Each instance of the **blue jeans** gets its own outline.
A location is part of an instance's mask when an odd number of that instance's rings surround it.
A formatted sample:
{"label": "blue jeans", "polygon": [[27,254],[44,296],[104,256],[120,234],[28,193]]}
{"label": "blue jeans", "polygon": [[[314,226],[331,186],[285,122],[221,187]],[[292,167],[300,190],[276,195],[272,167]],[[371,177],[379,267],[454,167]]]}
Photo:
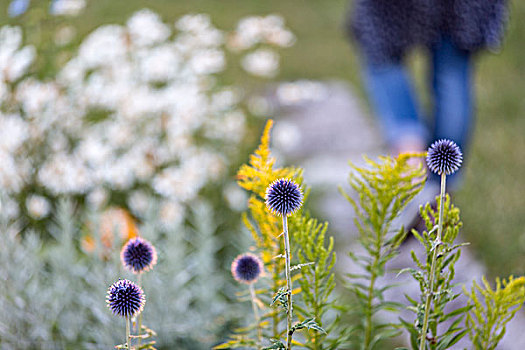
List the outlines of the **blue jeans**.
{"label": "blue jeans", "polygon": [[406,70],[402,62],[395,62],[378,65],[367,64],[364,71],[366,84],[373,109],[378,117],[385,137],[389,145],[394,148],[406,137],[417,137],[428,144],[438,139],[445,138],[455,141],[465,153],[473,123],[472,110],[473,101],[471,80],[472,74],[471,54],[454,46],[450,39],[443,37],[440,42],[432,46],[430,50],[431,60],[433,111],[432,123],[425,122],[420,107],[416,100],[412,85]]}

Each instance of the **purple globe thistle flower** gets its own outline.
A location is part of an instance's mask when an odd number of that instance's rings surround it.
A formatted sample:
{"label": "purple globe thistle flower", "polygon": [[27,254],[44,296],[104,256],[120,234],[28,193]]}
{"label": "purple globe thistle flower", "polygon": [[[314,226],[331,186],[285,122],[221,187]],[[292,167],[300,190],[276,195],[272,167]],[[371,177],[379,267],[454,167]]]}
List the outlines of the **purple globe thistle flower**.
{"label": "purple globe thistle flower", "polygon": [[116,315],[121,317],[130,318],[143,310],[145,302],[145,296],[143,290],[136,284],[126,279],[120,279],[111,285],[108,290],[106,300],[108,308]]}
{"label": "purple globe thistle flower", "polygon": [[460,149],[455,142],[447,139],[442,139],[434,142],[428,149],[426,160],[428,168],[433,172],[439,175],[445,174],[446,175],[451,175],[459,169],[462,163],[463,157]]}
{"label": "purple globe thistle flower", "polygon": [[271,212],[280,216],[284,215],[288,216],[292,214],[302,206],[303,199],[303,195],[298,185],[293,180],[285,179],[278,179],[268,186],[266,193],[266,206]]}
{"label": "purple globe thistle flower", "polygon": [[140,237],[136,237],[129,240],[122,249],[121,254],[121,262],[127,269],[136,274],[148,271],[157,263],[157,254],[153,245],[148,241]]}
{"label": "purple globe thistle flower", "polygon": [[231,266],[231,271],[233,276],[238,282],[248,284],[255,283],[263,272],[263,264],[260,258],[250,253],[246,253],[240,255],[236,257]]}

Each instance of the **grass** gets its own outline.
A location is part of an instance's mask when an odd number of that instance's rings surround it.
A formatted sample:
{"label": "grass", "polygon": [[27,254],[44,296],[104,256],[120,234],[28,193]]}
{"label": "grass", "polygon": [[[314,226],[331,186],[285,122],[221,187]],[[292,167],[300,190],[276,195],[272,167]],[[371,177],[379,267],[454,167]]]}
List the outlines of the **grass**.
{"label": "grass", "polygon": [[[456,201],[461,209],[464,223],[462,239],[473,243],[479,258],[485,262],[491,274],[505,276],[512,274],[520,275],[524,273],[523,257],[525,253],[525,147],[525,52],[522,45],[522,39],[525,35],[525,3],[516,0],[511,3],[511,19],[502,51],[497,54],[481,54],[478,61],[476,84],[477,108],[477,119],[471,151],[466,157],[466,174],[463,188],[456,195]],[[358,87],[357,92],[364,98],[364,93],[360,79],[356,48],[348,45],[343,34],[342,22],[348,3],[344,0],[304,0],[300,1],[282,0],[194,0],[190,1],[174,0],[88,0],[88,6],[84,13],[73,22],[81,37],[103,23],[122,23],[135,10],[145,6],[161,14],[164,20],[171,21],[186,13],[204,12],[210,14],[215,25],[224,29],[232,28],[238,19],[247,15],[281,14],[298,39],[296,45],[282,52],[280,80],[305,78],[316,79],[343,79]],[[38,64],[43,76],[53,74],[53,58],[59,53],[46,51],[44,43],[51,39],[53,31],[68,20],[47,17],[45,9],[49,0],[31,2],[41,9],[16,20],[5,18],[5,5],[0,6],[0,23],[20,23],[30,29],[28,39],[41,43],[42,51],[47,55]],[[234,66],[228,73],[227,79],[238,82],[240,69]],[[415,69],[421,87],[423,70],[416,58]]]}

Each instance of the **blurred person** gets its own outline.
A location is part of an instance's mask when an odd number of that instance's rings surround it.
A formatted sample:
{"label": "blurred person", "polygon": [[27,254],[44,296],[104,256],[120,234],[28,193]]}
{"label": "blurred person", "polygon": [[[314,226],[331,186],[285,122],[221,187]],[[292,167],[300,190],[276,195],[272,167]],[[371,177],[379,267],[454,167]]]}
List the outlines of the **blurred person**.
{"label": "blurred person", "polygon": [[[467,151],[473,122],[473,55],[484,48],[494,49],[499,46],[507,13],[505,0],[354,0],[352,10],[346,20],[347,31],[357,42],[362,54],[363,76],[371,104],[379,120],[385,139],[393,154],[405,152],[423,152],[433,140],[445,138],[455,141],[463,151]],[[408,51],[417,46],[422,46],[428,50],[430,62],[430,72],[429,76],[433,106],[432,118],[425,118],[416,98],[405,60]],[[428,184],[439,182],[435,175]]]}

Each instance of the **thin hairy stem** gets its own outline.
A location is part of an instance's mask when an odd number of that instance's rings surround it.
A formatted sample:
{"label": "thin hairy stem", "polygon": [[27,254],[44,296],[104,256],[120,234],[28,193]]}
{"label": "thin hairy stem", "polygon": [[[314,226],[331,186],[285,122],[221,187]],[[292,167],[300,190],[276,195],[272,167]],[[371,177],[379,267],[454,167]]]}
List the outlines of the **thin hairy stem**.
{"label": "thin hairy stem", "polygon": [[128,350],[131,350],[131,343],[130,326],[130,321],[131,321],[129,317],[127,317],[125,318],[126,322],[126,336],[127,346]]}
{"label": "thin hairy stem", "polygon": [[[141,336],[142,320],[142,312],[140,312],[140,313],[138,316],[138,328],[137,332],[138,340],[138,349],[140,349],[141,343],[141,339],[140,334]],[[142,274],[143,273],[139,273],[138,276],[138,286],[142,288],[141,284]]]}
{"label": "thin hairy stem", "polygon": [[445,198],[446,178],[446,174],[442,173],[441,176],[441,182],[440,203],[438,225],[438,229],[436,238],[433,249],[434,249],[432,258],[430,275],[429,288],[426,298],[425,309],[422,332],[421,334],[419,350],[424,350],[426,343],[426,338],[428,327],[428,321],[430,313],[430,307],[432,299],[434,295],[434,285],[436,277],[436,270],[437,260],[439,248],[441,244],[441,239],[443,226],[444,204]]}
{"label": "thin hairy stem", "polygon": [[287,301],[288,305],[287,312],[287,345],[286,349],[289,350],[291,349],[292,337],[292,317],[293,313],[292,296],[292,282],[291,278],[290,257],[290,247],[288,230],[287,223],[287,216],[283,214],[283,231],[285,243],[285,255],[286,265],[285,269],[287,285]]}
{"label": "thin hairy stem", "polygon": [[256,324],[257,332],[258,348],[259,350],[262,340],[262,330],[259,322],[260,320],[258,309],[256,302],[256,295],[253,283],[249,285],[249,289],[250,293],[252,306],[255,320]]}

